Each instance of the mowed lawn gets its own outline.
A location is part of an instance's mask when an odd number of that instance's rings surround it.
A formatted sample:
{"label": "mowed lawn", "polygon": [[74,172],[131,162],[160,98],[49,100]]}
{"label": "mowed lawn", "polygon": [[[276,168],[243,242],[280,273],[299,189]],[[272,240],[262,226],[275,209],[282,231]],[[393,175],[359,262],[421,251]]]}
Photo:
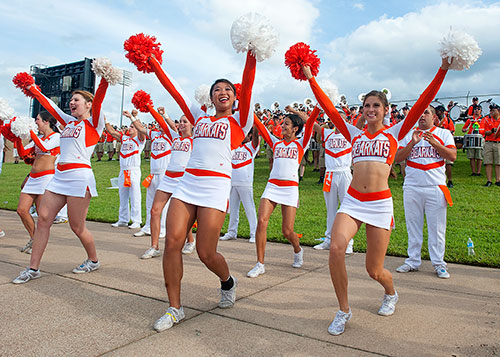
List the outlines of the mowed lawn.
{"label": "mowed lawn", "polygon": [[[471,177],[469,163],[464,152],[459,148],[458,158],[453,168],[453,182],[455,187],[451,189],[454,206],[448,209],[447,235],[445,260],[451,262],[495,267],[500,268],[500,187],[494,185],[488,188],[484,187],[486,180],[483,168],[481,177]],[[295,231],[302,234],[301,244],[314,245],[318,243],[317,238],[324,236],[326,221],[326,212],[321,185],[317,184],[319,174],[312,171],[313,167],[308,165],[304,179],[300,184],[300,206],[297,211]],[[107,189],[110,185],[110,178],[117,177],[119,172],[119,162],[115,160],[98,162],[93,161],[92,165],[96,178],[99,197],[92,198],[87,219],[104,222],[114,222],[118,219],[119,198],[117,189]],[[30,169],[29,165],[8,163],[3,165],[3,171],[0,177],[0,209],[15,210],[20,192],[20,185]],[[402,178],[399,174],[397,179],[389,179],[394,202],[394,211],[396,228],[392,233],[387,255],[406,256],[407,236],[403,205]],[[269,174],[268,162],[262,149],[260,157],[256,159],[255,169],[254,190],[255,203],[257,208]],[[286,242],[281,233],[281,211],[279,206],[272,215],[268,230],[268,240],[273,241]],[[366,248],[364,225],[355,238],[354,251],[364,252]],[[238,236],[249,238],[249,229],[243,208],[240,207],[240,224]],[[466,244],[469,237],[474,241],[476,255],[469,257]],[[142,179],[149,175],[149,161],[142,161]],[[426,234],[424,230],[423,258],[428,259]],[[145,220],[145,203],[146,191],[143,187],[143,223]],[[222,232],[226,231],[227,219]],[[0,223],[0,228],[9,229]]]}

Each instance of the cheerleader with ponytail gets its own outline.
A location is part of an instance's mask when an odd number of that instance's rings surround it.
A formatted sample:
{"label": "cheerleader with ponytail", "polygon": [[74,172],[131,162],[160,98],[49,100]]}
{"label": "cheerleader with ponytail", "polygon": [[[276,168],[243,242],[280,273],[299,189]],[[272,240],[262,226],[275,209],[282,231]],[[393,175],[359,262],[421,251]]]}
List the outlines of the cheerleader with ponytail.
{"label": "cheerleader with ponytail", "polygon": [[[237,280],[230,274],[228,265],[222,255],[217,252],[217,246],[227,207],[231,185],[231,150],[239,146],[253,124],[253,106],[250,101],[255,74],[256,59],[262,60],[266,56],[259,51],[258,44],[269,43],[261,38],[264,34],[269,34],[269,26],[256,14],[241,18],[233,24],[232,33],[233,44],[238,51],[244,50],[248,51],[243,77],[238,112],[233,111],[236,97],[236,88],[228,79],[219,79],[214,82],[209,91],[211,100],[215,108],[215,116],[209,116],[196,105],[192,105],[180,89],[161,68],[161,50],[151,37],[142,35],[133,36],[125,42],[125,49],[129,51],[127,57],[137,65],[139,70],[150,72],[154,71],[160,81],[180,107],[189,122],[194,125],[193,138],[193,150],[185,171],[173,193],[167,215],[167,233],[163,262],[164,278],[170,305],[164,315],[156,321],[154,327],[158,332],[167,329],[184,318],[180,296],[183,268],[181,251],[188,231],[196,220],[198,221],[196,248],[201,261],[219,278],[221,283],[219,308],[230,308],[235,304]],[[138,48],[149,49],[148,53],[134,51]],[[241,27],[246,27],[246,41],[242,39],[244,32]]]}
{"label": "cheerleader with ponytail", "polygon": [[[392,275],[383,265],[393,225],[393,206],[391,192],[388,185],[388,179],[399,143],[414,126],[436,95],[449,69],[462,69],[470,67],[470,48],[465,48],[466,57],[460,54],[464,46],[450,45],[450,41],[446,41],[446,50],[441,53],[442,63],[435,77],[413,106],[405,119],[392,127],[386,128],[383,123],[384,117],[390,109],[388,101],[384,92],[376,90],[371,91],[366,94],[363,101],[363,118],[367,123],[367,129],[363,131],[343,120],[331,101],[325,94],[314,78],[315,71],[310,60],[310,51],[305,51],[305,56],[296,56],[295,63],[301,67],[303,79],[307,79],[319,104],[341,133],[352,146],[353,175],[351,184],[340,206],[332,227],[329,265],[331,277],[340,308],[328,329],[329,334],[338,335],[344,332],[345,326],[352,316],[347,293],[348,278],[345,263],[345,253],[348,242],[358,231],[362,223],[366,224],[367,251],[366,256],[366,270],[372,278],[384,287],[384,295],[378,314],[384,316],[392,315],[395,311],[398,295],[393,285]],[[463,67],[457,68],[457,64]]]}
{"label": "cheerleader with ponytail", "polygon": [[22,73],[14,77],[13,83],[27,95],[37,99],[46,110],[61,124],[65,127],[60,136],[60,157],[53,178],[47,186],[38,208],[38,219],[34,235],[30,265],[12,282],[17,284],[24,283],[41,276],[39,269],[41,259],[48,242],[51,226],[55,217],[62,207],[67,204],[70,227],[80,240],[87,254],[87,258],[84,262],[73,269],[73,273],[87,273],[95,270],[100,267],[93,237],[86,227],[85,221],[91,197],[97,195],[96,185],[94,175],[90,165],[90,158],[104,128],[104,115],[101,110],[102,105],[108,85],[117,83],[121,77],[121,71],[112,67],[110,61],[106,59],[98,59],[93,62],[93,71],[102,77],[95,95],[83,90],[75,90],[68,105],[72,115],[67,114],[48,98],[44,96],[34,82],[33,78],[26,73]]}

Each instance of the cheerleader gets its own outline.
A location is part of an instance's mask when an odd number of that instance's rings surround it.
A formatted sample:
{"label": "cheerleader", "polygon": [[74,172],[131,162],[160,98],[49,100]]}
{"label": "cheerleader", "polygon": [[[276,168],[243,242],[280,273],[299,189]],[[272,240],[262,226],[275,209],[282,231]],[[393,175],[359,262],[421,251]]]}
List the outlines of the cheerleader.
{"label": "cheerleader", "polygon": [[65,204],[67,204],[69,223],[72,230],[78,237],[87,253],[88,257],[82,264],[73,269],[73,273],[86,273],[94,271],[100,267],[93,237],[86,227],[85,221],[91,197],[97,196],[96,184],[93,172],[90,165],[90,157],[104,129],[104,115],[101,111],[101,107],[109,82],[102,78],[95,95],[83,90],[73,91],[69,106],[72,115],[67,114],[53,102],[42,94],[34,84],[25,87],[40,103],[49,112],[65,127],[60,136],[60,158],[53,178],[47,186],[38,209],[38,219],[35,231],[30,264],[12,283],[20,284],[40,277],[39,265],[50,235],[50,228],[56,215]]}
{"label": "cheerleader", "polygon": [[17,212],[30,237],[29,241],[21,251],[30,254],[32,250],[33,239],[35,231],[35,222],[30,213],[31,206],[35,203],[36,208],[40,207],[40,201],[44,193],[47,186],[52,179],[55,173],[55,163],[60,151],[60,136],[56,119],[49,112],[43,111],[37,115],[35,122],[37,124],[39,135],[37,135],[32,131],[30,131],[31,142],[24,148],[21,138],[15,142],[21,157],[29,156],[34,154],[35,156],[29,176],[22,188],[18,203]]}
{"label": "cheerleader", "polygon": [[149,61],[160,81],[180,106],[189,122],[194,125],[193,136],[193,150],[185,171],[173,193],[167,215],[167,233],[163,264],[164,278],[170,305],[165,314],[153,325],[158,332],[167,329],[185,317],[180,300],[181,281],[183,272],[182,250],[186,236],[196,219],[198,223],[196,248],[201,261],[213,272],[217,275],[221,283],[219,308],[231,308],[235,303],[237,280],[231,276],[226,260],[217,250],[220,233],[225,217],[231,185],[231,150],[238,147],[253,125],[253,116],[251,100],[251,93],[255,75],[256,58],[248,51],[241,87],[239,102],[239,111],[234,112],[233,108],[236,98],[236,88],[228,79],[217,79],[209,90],[210,97],[215,107],[215,116],[209,116],[197,106],[192,104],[163,71],[153,56]]}
{"label": "cheerleader", "polygon": [[362,223],[366,224],[367,245],[366,260],[366,269],[371,278],[379,282],[384,288],[385,292],[382,304],[378,312],[379,315],[388,316],[394,313],[398,295],[394,287],[391,274],[384,266],[384,260],[393,224],[393,209],[392,198],[388,183],[388,179],[399,141],[409,132],[425,109],[434,98],[442,83],[449,67],[448,58],[443,58],[441,67],[433,80],[412,108],[405,120],[388,128],[383,125],[384,116],[389,112],[389,105],[385,93],[375,90],[366,94],[363,103],[363,117],[367,122],[367,129],[363,131],[354,126],[344,122],[332,103],[317,84],[309,66],[302,67],[304,73],[318,102],[341,133],[352,146],[353,168],[353,179],[335,218],[331,233],[332,240],[330,249],[329,264],[330,272],[340,309],[328,329],[330,334],[338,335],[343,333],[347,322],[351,319],[352,315],[348,300],[347,287],[348,283],[345,262],[345,253],[348,242],[358,231]]}
{"label": "cheerleader", "polygon": [[[140,166],[141,154],[144,148],[145,142],[145,136],[142,132],[138,132],[132,124],[125,134],[116,130],[107,122],[105,126],[107,132],[117,140],[119,140],[121,144],[119,155],[120,158],[119,191],[120,204],[118,221],[110,225],[113,227],[127,227],[131,229],[139,228],[142,222],[141,207],[141,170]],[[134,117],[128,112],[124,110],[123,114],[133,121]],[[133,223],[128,225],[130,219]]]}
{"label": "cheerleader", "polygon": [[[128,112],[124,112],[124,115],[131,118],[131,122],[138,132],[143,134],[151,141],[150,146],[150,175],[141,183],[147,188],[146,195],[146,222],[139,232],[134,233],[134,237],[141,237],[147,235],[151,235],[151,210],[154,198],[158,187],[164,175],[171,156],[171,140],[166,136],[163,128],[155,130],[154,126],[151,128],[145,128],[137,118],[138,110],[132,110],[131,116]],[[163,209],[161,216],[161,223],[160,236],[165,237],[166,209]]]}
{"label": "cheerleader", "polygon": [[237,239],[240,201],[243,205],[249,223],[250,233],[249,243],[254,243],[257,224],[257,218],[253,195],[254,162],[260,146],[260,138],[255,126],[245,138],[242,144],[232,152],[232,169],[231,187],[229,203],[229,213],[230,215],[228,229],[227,233],[219,239],[224,241],[228,240]]}
{"label": "cheerleader", "polygon": [[[179,122],[179,129],[177,129],[175,123],[167,116],[163,107],[159,107],[157,113],[152,112],[156,120],[171,143],[171,158],[161,181],[158,187],[152,204],[151,213],[151,246],[141,257],[141,259],[149,259],[161,255],[159,248],[159,238],[161,234],[160,226],[165,224],[163,217],[163,212],[167,209],[168,203],[181,177],[183,176],[186,165],[191,155],[193,142],[192,135],[192,126],[185,116],[182,116]],[[187,241],[181,253],[188,254],[193,253],[195,246],[194,239],[191,228],[187,234]]]}
{"label": "cheerleader", "polygon": [[287,114],[282,124],[282,132],[283,140],[274,137],[262,123],[257,119],[255,123],[260,133],[266,142],[273,150],[273,165],[268,182],[260,201],[256,237],[257,263],[246,275],[251,278],[255,278],[265,273],[264,259],[267,236],[267,228],[270,217],[277,204],[281,204],[282,212],[282,232],[286,239],[292,244],[294,253],[294,261],[291,267],[300,268],[303,263],[303,250],[300,246],[299,239],[294,230],[296,212],[299,202],[298,181],[299,183],[298,171],[301,160],[308,147],[315,121],[319,113],[319,108],[315,107],[307,120],[303,136],[298,140],[297,135],[301,133],[305,122],[298,114]]}

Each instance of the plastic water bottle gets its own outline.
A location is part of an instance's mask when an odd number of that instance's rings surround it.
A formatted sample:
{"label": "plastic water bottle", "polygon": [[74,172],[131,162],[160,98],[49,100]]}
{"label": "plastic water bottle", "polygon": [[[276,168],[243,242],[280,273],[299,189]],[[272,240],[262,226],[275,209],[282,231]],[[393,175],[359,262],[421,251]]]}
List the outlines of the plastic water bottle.
{"label": "plastic water bottle", "polygon": [[474,244],[471,238],[469,237],[468,241],[467,242],[468,254],[469,256],[474,255],[475,255],[474,246]]}

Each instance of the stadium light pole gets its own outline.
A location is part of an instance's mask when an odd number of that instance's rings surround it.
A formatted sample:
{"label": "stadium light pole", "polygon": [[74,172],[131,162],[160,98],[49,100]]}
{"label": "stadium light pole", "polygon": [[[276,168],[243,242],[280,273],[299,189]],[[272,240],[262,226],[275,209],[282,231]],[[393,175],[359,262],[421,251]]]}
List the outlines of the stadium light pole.
{"label": "stadium light pole", "polygon": [[120,129],[122,126],[123,113],[124,93],[124,88],[130,86],[132,82],[132,72],[125,70],[123,70],[123,77],[121,82],[122,88],[121,108],[120,113]]}

